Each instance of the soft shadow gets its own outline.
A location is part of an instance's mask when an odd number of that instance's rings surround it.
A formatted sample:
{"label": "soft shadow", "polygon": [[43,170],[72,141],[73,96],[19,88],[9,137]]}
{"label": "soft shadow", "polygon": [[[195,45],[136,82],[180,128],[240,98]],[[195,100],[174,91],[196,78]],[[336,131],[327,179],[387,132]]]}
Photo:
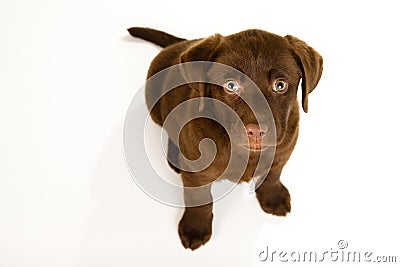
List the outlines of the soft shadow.
{"label": "soft shadow", "polygon": [[150,44],[157,48],[158,49],[160,49],[160,46],[156,45],[155,44],[145,40],[138,38],[132,36],[128,34],[129,35],[125,35],[120,38],[121,40],[125,42],[136,43],[144,43],[148,45],[149,44]]}

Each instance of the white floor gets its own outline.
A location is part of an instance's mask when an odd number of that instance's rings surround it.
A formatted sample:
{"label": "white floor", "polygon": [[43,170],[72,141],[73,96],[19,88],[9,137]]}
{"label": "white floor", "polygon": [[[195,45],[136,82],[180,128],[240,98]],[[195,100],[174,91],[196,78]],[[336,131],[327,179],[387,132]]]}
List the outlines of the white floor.
{"label": "white floor", "polygon": [[[400,146],[398,120],[400,43],[396,26],[400,23],[395,4],[340,1],[328,3],[317,1],[296,1],[224,2],[208,1],[185,3],[178,1],[148,2],[130,1],[6,1],[0,4],[0,266],[264,266],[279,263],[286,266],[294,261],[288,254],[315,251],[320,257],[325,252],[372,252],[370,266],[378,265],[376,256],[397,256],[398,263],[399,222],[398,210],[400,173],[398,163]],[[162,29],[185,38],[196,38],[217,33],[228,34],[250,28],[259,28],[283,35],[291,34],[305,40],[324,56],[324,71],[320,84],[309,98],[309,114],[302,114],[301,133],[297,147],[281,178],[292,194],[292,213],[285,218],[278,218],[263,213],[253,195],[248,194],[248,185],[240,185],[228,196],[215,204],[213,236],[207,245],[195,251],[183,250],[176,229],[182,210],[163,205],[148,197],[136,186],[125,165],[122,144],[122,130],[125,113],[134,94],[144,82],[149,63],[159,50],[153,45],[129,38],[124,30],[132,26],[146,26]],[[321,265],[343,266],[349,265],[326,255]],[[274,259],[265,259],[267,246],[269,252],[276,251]],[[338,249],[339,240],[347,241],[348,248]],[[307,262],[296,262],[297,266],[309,266]]]}

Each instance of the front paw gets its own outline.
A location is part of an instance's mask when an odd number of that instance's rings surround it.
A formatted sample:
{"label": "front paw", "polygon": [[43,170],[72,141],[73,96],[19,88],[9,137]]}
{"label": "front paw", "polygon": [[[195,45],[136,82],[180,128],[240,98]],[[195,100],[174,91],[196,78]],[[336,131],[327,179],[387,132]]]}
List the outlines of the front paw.
{"label": "front paw", "polygon": [[180,222],[179,221],[178,231],[182,244],[185,248],[189,248],[192,250],[196,249],[208,242],[211,237],[212,231],[212,219],[213,215],[207,217],[211,218],[197,218],[185,212]]}
{"label": "front paw", "polygon": [[289,192],[286,187],[281,184],[278,186],[266,188],[268,189],[262,188],[258,189],[256,195],[261,207],[265,212],[278,216],[284,216],[291,211],[290,196]]}

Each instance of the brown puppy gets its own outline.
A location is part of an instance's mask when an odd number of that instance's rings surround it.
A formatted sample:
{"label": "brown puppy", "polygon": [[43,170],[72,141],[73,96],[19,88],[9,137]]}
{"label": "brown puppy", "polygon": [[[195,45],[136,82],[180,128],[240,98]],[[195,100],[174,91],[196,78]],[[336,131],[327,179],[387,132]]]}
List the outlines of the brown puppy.
{"label": "brown puppy", "polygon": [[[247,82],[236,74],[221,73],[211,68],[203,71],[210,77],[220,76],[223,80],[221,85],[199,82],[181,85],[163,95],[158,101],[164,86],[168,81],[146,86],[146,100],[151,116],[156,123],[163,126],[168,114],[181,103],[191,99],[208,97],[220,101],[231,107],[240,118],[240,122],[234,119],[222,109],[215,105],[197,102],[196,107],[199,112],[206,109],[210,110],[229,126],[225,127],[215,121],[207,118],[199,118],[189,121],[180,131],[178,141],[170,136],[175,129],[170,128],[166,129],[170,137],[168,145],[168,160],[172,168],[181,174],[183,185],[188,188],[202,186],[200,190],[193,192],[186,189],[184,195],[187,206],[179,225],[178,230],[183,246],[195,250],[210,239],[212,230],[212,198],[209,185],[219,177],[227,178],[236,181],[249,181],[255,174],[257,164],[264,169],[262,183],[256,188],[256,195],[261,207],[265,212],[284,217],[291,209],[289,192],[280,181],[280,175],[294,148],[298,136],[299,108],[297,97],[297,87],[302,79],[302,105],[304,112],[308,110],[308,94],[312,92],[317,85],[322,74],[323,62],[322,57],[312,48],[302,41],[290,35],[283,37],[260,30],[249,30],[226,36],[217,34],[207,38],[192,40],[181,39],[166,33],[151,29],[134,27],[127,30],[131,35],[150,41],[164,48],[153,61],[148,72],[148,78],[162,70],[177,64],[198,61],[208,61],[220,63],[233,67],[252,80],[253,84]],[[216,147],[216,155],[208,167],[199,171],[186,171],[182,165],[182,155],[191,161],[200,158],[199,143],[206,138],[212,139]],[[237,146],[246,147],[249,157],[244,170],[235,173],[221,176],[228,165],[232,148]],[[267,110],[259,107],[255,110],[246,105],[241,97],[247,95],[248,99],[255,99],[251,89],[254,85],[258,87],[269,106],[273,119],[267,118]],[[275,153],[270,165],[260,158],[261,151],[273,146]],[[188,80],[188,76],[195,75],[194,70],[182,68],[182,79]],[[236,133],[236,140],[229,138],[226,131]],[[241,122],[246,130],[239,132]],[[205,203],[199,206],[191,203]]]}

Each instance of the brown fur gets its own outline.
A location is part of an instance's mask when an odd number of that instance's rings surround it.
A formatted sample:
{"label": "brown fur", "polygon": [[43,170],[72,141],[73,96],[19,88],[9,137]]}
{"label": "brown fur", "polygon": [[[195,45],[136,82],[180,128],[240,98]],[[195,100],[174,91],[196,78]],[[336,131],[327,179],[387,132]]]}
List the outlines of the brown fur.
{"label": "brown fur", "polygon": [[[249,30],[226,36],[217,34],[207,38],[192,40],[186,40],[155,30],[144,28],[130,28],[129,33],[134,36],[149,40],[164,48],[152,62],[148,72],[149,77],[170,66],[182,63],[196,61],[212,61],[222,63],[238,69],[249,77],[260,88],[268,102],[274,118],[276,131],[275,157],[266,178],[256,191],[256,195],[261,207],[265,212],[284,217],[291,209],[289,192],[280,181],[280,175],[295,146],[299,130],[299,107],[297,99],[297,88],[302,78],[302,107],[306,113],[308,109],[308,94],[312,92],[317,85],[322,73],[323,59],[318,53],[304,42],[292,36],[283,37],[260,30]],[[206,185],[214,181],[225,169],[230,156],[231,143],[224,129],[216,122],[206,119],[195,119],[186,124],[180,132],[180,143],[176,144],[169,140],[168,150],[168,159],[177,160],[179,152],[178,145],[182,154],[192,161],[200,156],[198,145],[203,138],[211,138],[217,145],[217,154],[211,165],[204,170],[197,172],[180,171],[179,166],[171,166],[176,171],[181,173],[183,184],[188,187]],[[256,123],[253,114],[241,99],[226,93],[220,86],[201,83],[193,83],[180,86],[163,96],[151,111],[151,116],[156,123],[162,126],[167,115],[180,103],[192,98],[208,97],[220,100],[234,109],[245,125]],[[207,242],[211,238],[212,222],[212,197],[210,191],[210,186],[206,186],[201,194],[191,195],[185,192],[185,202],[189,203],[197,199],[210,200],[210,204],[197,207],[187,207],[179,224],[178,230],[183,246],[194,250]],[[254,150],[250,155],[246,170],[239,181],[248,181],[252,178],[260,155]],[[283,93],[278,93],[271,90],[273,83],[276,78],[285,78],[289,85],[288,90]],[[147,104],[159,94],[159,88],[146,87]],[[183,78],[194,73],[182,73]],[[232,128],[238,127],[233,123]]]}

